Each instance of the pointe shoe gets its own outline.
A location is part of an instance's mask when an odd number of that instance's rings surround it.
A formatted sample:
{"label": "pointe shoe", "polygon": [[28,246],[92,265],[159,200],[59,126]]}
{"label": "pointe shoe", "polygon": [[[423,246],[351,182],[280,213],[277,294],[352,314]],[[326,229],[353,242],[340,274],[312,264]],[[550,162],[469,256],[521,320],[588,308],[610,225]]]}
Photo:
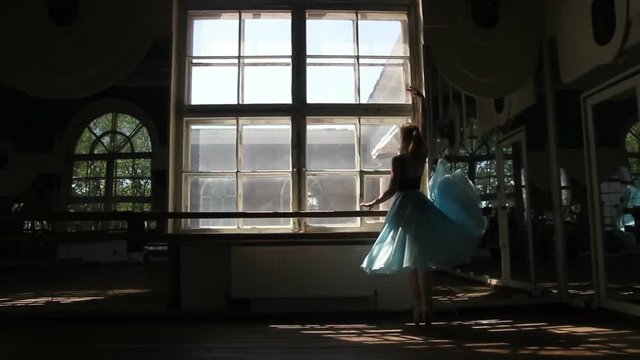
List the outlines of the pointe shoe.
{"label": "pointe shoe", "polygon": [[420,322],[423,316],[421,315],[423,315],[419,308],[417,307],[413,307],[413,322],[415,326],[419,326],[420,324]]}
{"label": "pointe shoe", "polygon": [[421,310],[422,319],[421,317],[421,319],[424,323],[426,327],[431,327],[433,318],[433,313],[432,306],[426,306],[426,303]]}
{"label": "pointe shoe", "polygon": [[426,327],[431,327],[433,318],[432,309],[428,308],[430,309],[425,309],[425,311],[423,313],[423,320]]}

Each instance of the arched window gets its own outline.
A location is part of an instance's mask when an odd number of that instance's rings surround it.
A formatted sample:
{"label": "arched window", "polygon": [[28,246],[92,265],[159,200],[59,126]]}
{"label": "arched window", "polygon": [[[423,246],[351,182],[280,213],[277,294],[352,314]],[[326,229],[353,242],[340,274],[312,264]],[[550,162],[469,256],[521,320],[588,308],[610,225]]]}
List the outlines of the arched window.
{"label": "arched window", "polygon": [[148,131],[139,120],[127,114],[119,113],[106,113],[92,121],[82,133],[76,144],[73,156],[73,167],[68,208],[71,211],[146,211],[151,209],[151,162],[152,150],[151,141]]}

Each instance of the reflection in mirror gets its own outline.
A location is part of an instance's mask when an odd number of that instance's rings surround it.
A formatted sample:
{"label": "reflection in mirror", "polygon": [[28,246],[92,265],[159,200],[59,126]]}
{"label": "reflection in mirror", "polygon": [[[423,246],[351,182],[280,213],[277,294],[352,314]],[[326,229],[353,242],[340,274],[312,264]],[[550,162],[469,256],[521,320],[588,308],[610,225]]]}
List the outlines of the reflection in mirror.
{"label": "reflection in mirror", "polygon": [[602,233],[602,242],[598,245],[604,259],[604,274],[607,298],[631,303],[640,304],[640,243],[638,239],[637,218],[640,213],[636,194],[639,188],[635,187],[637,164],[638,135],[635,128],[638,121],[638,106],[636,93],[634,88],[615,95],[593,106],[593,120],[595,139],[597,170],[601,209]]}
{"label": "reflection in mirror", "polygon": [[507,231],[511,281],[512,280],[528,283],[532,281],[530,244],[529,237],[529,221],[527,207],[527,184],[525,175],[523,145],[522,141],[519,140],[501,147],[504,158],[505,200],[506,201],[503,218],[507,226],[502,228]]}
{"label": "reflection in mirror", "polygon": [[469,263],[457,268],[461,273],[492,283],[499,280],[502,275],[502,259],[499,241],[499,233],[497,203],[498,180],[496,162],[496,141],[499,136],[499,132],[497,128],[480,133],[476,109],[475,99],[468,95],[453,91],[452,100],[459,104],[464,119],[461,123],[463,127],[460,137],[460,145],[457,152],[447,150],[441,155],[450,162],[453,171],[460,172],[469,178],[476,188],[479,194],[486,222],[486,230],[480,240],[475,254]]}
{"label": "reflection in mirror", "polygon": [[[566,247],[566,252],[567,290],[570,296],[589,298],[593,296],[594,291],[593,284],[592,255],[590,241],[587,200],[583,187],[576,182],[562,167],[560,173],[561,195],[563,211]],[[540,220],[540,228],[537,236],[541,238],[540,247],[536,252],[537,258],[544,262],[549,262],[549,265],[555,264],[554,233],[552,216],[549,215]],[[541,286],[548,287],[557,286],[557,281],[555,277],[551,280],[541,276]],[[544,263],[539,265],[544,272]]]}

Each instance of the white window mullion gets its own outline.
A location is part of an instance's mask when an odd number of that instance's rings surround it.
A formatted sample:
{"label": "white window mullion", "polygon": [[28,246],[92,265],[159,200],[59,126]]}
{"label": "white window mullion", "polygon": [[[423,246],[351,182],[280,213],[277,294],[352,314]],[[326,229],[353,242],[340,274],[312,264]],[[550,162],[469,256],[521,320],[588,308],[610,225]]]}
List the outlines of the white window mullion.
{"label": "white window mullion", "polygon": [[356,103],[359,104],[363,101],[360,97],[360,60],[359,37],[359,13],[357,10],[354,22],[354,34],[355,62],[354,67],[355,65],[355,95]]}
{"label": "white window mullion", "polygon": [[[291,55],[292,71],[292,99],[293,107],[291,135],[291,159],[292,163],[291,186],[291,205],[293,211],[306,210],[306,203],[307,199],[306,192],[305,167],[306,151],[306,125],[307,77],[306,64],[307,60],[306,49],[306,38],[307,34],[306,23],[306,9],[302,3],[296,2],[292,10],[292,18],[291,26],[292,32],[292,51]],[[304,231],[304,219],[297,218],[292,220],[293,231]]]}
{"label": "white window mullion", "polygon": [[[364,188],[362,183],[363,181],[361,159],[361,119],[359,116],[357,120],[356,132],[355,136],[356,136],[355,142],[356,164],[357,175],[358,177],[357,186],[356,209],[359,209],[359,204],[362,198],[362,192]],[[358,216],[358,226],[362,226],[362,218]]]}
{"label": "white window mullion", "polygon": [[[236,196],[236,211],[243,211],[243,193],[241,185],[241,175],[240,173],[243,168],[242,160],[243,158],[242,131],[241,126],[239,119],[237,116],[235,120],[236,126],[236,165],[235,174]],[[236,227],[241,228],[244,221],[243,217],[236,220]],[[240,16],[241,25],[243,22]],[[241,34],[243,26],[241,26]]]}
{"label": "white window mullion", "polygon": [[[237,198],[236,196],[237,202],[236,207],[237,211],[241,212],[245,211],[243,203],[244,200],[243,189],[241,185],[244,177],[244,174],[239,171],[237,171],[235,176],[236,180],[236,190]],[[244,224],[245,220],[244,218],[237,218],[236,228],[242,228]]]}
{"label": "white window mullion", "polygon": [[242,11],[238,11],[238,24],[239,28],[238,35],[238,58],[237,87],[238,85],[237,94],[237,104],[242,104],[244,95],[243,79],[244,67],[243,45],[244,33],[244,22],[242,16]]}
{"label": "white window mullion", "polygon": [[[292,211],[299,211],[306,210],[306,198],[305,173],[306,142],[305,129],[306,120],[304,116],[296,112],[292,118],[291,137],[291,150],[290,154],[291,164],[291,207]],[[296,218],[292,220],[294,231],[302,231],[304,224],[303,219]]]}

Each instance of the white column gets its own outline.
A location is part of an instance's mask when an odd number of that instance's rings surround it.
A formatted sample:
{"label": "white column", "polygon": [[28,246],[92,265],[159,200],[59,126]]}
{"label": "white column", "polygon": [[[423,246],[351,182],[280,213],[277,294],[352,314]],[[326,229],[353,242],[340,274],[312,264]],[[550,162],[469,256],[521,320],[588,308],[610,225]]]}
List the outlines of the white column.
{"label": "white column", "polygon": [[549,44],[545,42],[542,47],[543,55],[543,71],[545,108],[548,140],[548,148],[550,172],[550,179],[554,219],[554,230],[556,261],[556,268],[559,294],[563,297],[567,297],[566,244],[562,203],[560,170],[559,168],[557,151],[558,147],[557,131],[556,126],[556,108],[550,69],[551,65],[549,51]]}

